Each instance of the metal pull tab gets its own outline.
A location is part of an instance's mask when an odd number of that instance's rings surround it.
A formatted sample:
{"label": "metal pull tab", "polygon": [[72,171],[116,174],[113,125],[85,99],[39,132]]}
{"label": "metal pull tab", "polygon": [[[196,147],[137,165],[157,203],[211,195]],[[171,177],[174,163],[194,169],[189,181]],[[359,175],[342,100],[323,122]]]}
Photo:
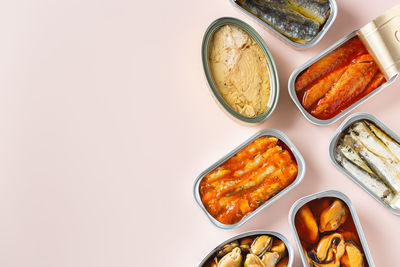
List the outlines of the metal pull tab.
{"label": "metal pull tab", "polygon": [[385,77],[388,80],[400,72],[400,5],[398,5],[388,11],[363,27],[359,30],[358,35],[368,50],[374,58]]}

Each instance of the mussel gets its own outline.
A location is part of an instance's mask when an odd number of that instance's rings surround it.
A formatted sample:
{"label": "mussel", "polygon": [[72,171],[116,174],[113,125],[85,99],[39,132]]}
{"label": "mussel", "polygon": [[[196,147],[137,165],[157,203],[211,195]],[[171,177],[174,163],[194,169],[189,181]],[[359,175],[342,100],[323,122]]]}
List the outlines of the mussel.
{"label": "mussel", "polygon": [[251,244],[252,244],[253,240],[254,239],[250,238],[246,237],[248,238],[243,238],[240,242],[240,246],[239,246],[241,249],[243,253],[249,253]]}
{"label": "mussel", "polygon": [[341,200],[335,200],[329,207],[323,210],[320,216],[320,220],[319,231],[322,232],[327,232],[336,230],[347,220],[348,214],[346,206]]}
{"label": "mussel", "polygon": [[233,250],[234,248],[239,247],[239,245],[238,241],[234,241],[232,242],[227,244],[222,247],[217,254],[217,257],[222,257],[224,256]]}
{"label": "mussel", "polygon": [[240,248],[237,247],[223,257],[218,263],[218,267],[241,267],[242,257]]}
{"label": "mussel", "polygon": [[356,245],[354,243],[350,242],[346,242],[345,245],[345,253],[341,260],[342,266],[345,267],[362,267],[364,266],[364,262],[363,255]]}
{"label": "mussel", "polygon": [[317,267],[322,266],[340,266],[340,261],[343,256],[345,252],[345,242],[341,234],[335,233],[328,236],[324,236],[320,241],[316,249],[309,252],[308,255],[313,265]]}
{"label": "mussel", "polygon": [[265,267],[275,267],[276,265],[280,259],[280,257],[279,253],[275,252],[266,252],[262,258],[262,262],[263,262]]}
{"label": "mussel", "polygon": [[257,257],[262,257],[264,253],[270,249],[272,245],[273,241],[272,237],[271,237],[267,235],[261,235],[255,239],[250,248],[250,252],[253,254],[259,256]]}
{"label": "mussel", "polygon": [[317,242],[319,238],[318,226],[313,214],[307,204],[300,208],[300,209],[296,215],[295,219],[296,223],[296,226],[298,230],[298,233],[301,239],[311,244],[313,244]]}
{"label": "mussel", "polygon": [[246,259],[244,263],[244,267],[264,267],[264,265],[260,258],[257,255],[253,254],[249,253],[251,254],[247,254]]}

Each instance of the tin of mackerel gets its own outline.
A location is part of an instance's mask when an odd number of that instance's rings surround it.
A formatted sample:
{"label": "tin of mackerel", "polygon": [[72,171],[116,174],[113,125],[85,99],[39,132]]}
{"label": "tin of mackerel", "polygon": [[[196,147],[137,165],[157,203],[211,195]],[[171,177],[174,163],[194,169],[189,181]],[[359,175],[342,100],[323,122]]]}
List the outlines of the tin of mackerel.
{"label": "tin of mackerel", "polygon": [[306,49],[312,47],[318,43],[324,36],[332,25],[336,18],[338,10],[337,5],[335,0],[329,0],[330,6],[330,14],[327,20],[322,28],[316,36],[310,41],[306,43],[298,43],[291,40],[287,37],[276,30],[268,24],[253,14],[242,7],[236,3],[236,0],[230,0],[231,3],[237,8],[246,14],[251,17],[260,24],[268,29],[286,43],[298,49]]}
{"label": "tin of mackerel", "polygon": [[[289,79],[288,84],[289,93],[293,101],[307,120],[314,124],[323,126],[333,124],[354,109],[393,83],[397,78],[400,71],[400,34],[399,30],[400,24],[400,5],[393,8],[368,24],[344,37],[324,51],[301,66],[294,70]],[[387,82],[382,85],[347,108],[332,118],[327,120],[322,120],[317,118],[312,115],[303,107],[298,98],[295,89],[295,82],[298,76],[305,70],[313,64],[328,54],[348,41],[355,36],[358,36],[378,65],[385,77]]]}
{"label": "tin of mackerel", "polygon": [[273,231],[257,230],[253,230],[255,231],[251,231],[240,234],[229,239],[225,241],[219,245],[208,254],[199,265],[199,267],[201,267],[217,252],[225,245],[230,243],[236,240],[247,237],[257,235],[267,235],[275,237],[283,241],[287,249],[288,253],[289,261],[287,267],[291,267],[293,263],[293,259],[294,255],[293,249],[289,241],[285,236],[278,232]]}
{"label": "tin of mackerel", "polygon": [[[300,153],[294,145],[286,135],[280,131],[275,129],[265,129],[260,131],[244,142],[212,165],[200,174],[196,179],[194,183],[193,191],[195,200],[203,211],[214,225],[222,229],[230,230],[238,228],[244,224],[252,218],[262,210],[270,205],[295,187],[301,182],[303,178],[305,173],[306,167],[304,159]],[[242,218],[238,223],[229,225],[228,224],[224,224],[215,219],[207,210],[204,206],[201,199],[199,189],[200,183],[205,176],[226,161],[234,156],[248,145],[258,138],[264,136],[273,136],[284,142],[294,155],[296,162],[298,166],[298,173],[296,179],[288,186],[282,190],[277,194],[268,200],[261,206],[257,209],[248,215]]]}
{"label": "tin of mackerel", "polygon": [[294,235],[301,259],[304,267],[309,267],[305,256],[303,250],[301,242],[295,226],[295,216],[300,208],[309,202],[316,199],[328,197],[332,197],[337,198],[343,201],[347,205],[349,209],[359,238],[365,254],[365,258],[367,262],[370,267],[374,267],[375,266],[370,252],[360,223],[355,209],[349,197],[347,197],[344,193],[333,190],[325,191],[310,195],[302,198],[296,201],[291,208],[289,214],[289,223],[292,231]]}
{"label": "tin of mackerel", "polygon": [[[216,101],[225,113],[234,120],[249,125],[256,125],[262,123],[272,114],[276,107],[279,96],[279,81],[277,69],[272,55],[268,47],[260,35],[248,24],[238,19],[229,17],[224,17],[216,20],[209,25],[204,35],[202,43],[202,51],[201,53],[204,72],[210,89],[215,101]],[[224,25],[235,25],[242,29],[252,37],[255,42],[259,45],[265,56],[270,77],[270,98],[268,102],[268,109],[261,115],[252,118],[246,117],[238,113],[227,104],[221,95],[213,79],[209,66],[208,58],[209,52],[209,44],[215,32]]]}
{"label": "tin of mackerel", "polygon": [[333,165],[354,182],[362,188],[377,201],[395,215],[400,216],[400,210],[395,209],[381,199],[372,192],[362,183],[356,178],[348,172],[339,164],[335,158],[336,152],[336,148],[339,140],[343,132],[347,130],[353,124],[358,121],[365,120],[373,122],[377,126],[385,132],[392,138],[396,141],[400,143],[400,137],[396,134],[390,129],[386,126],[374,116],[370,114],[366,113],[355,113],[346,118],[336,131],[331,139],[328,149],[329,156],[331,161]]}

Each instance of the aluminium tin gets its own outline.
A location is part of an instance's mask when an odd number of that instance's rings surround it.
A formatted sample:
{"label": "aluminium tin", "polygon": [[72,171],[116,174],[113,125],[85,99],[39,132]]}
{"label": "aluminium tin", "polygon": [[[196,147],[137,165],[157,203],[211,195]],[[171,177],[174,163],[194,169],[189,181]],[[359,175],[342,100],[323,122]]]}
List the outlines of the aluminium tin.
{"label": "aluminium tin", "polygon": [[360,105],[375,95],[380,92],[385,88],[393,83],[396,79],[398,75],[397,74],[385,83],[370,93],[354,103],[331,119],[323,120],[317,118],[312,115],[303,107],[298,98],[296,93],[295,86],[295,82],[298,76],[309,67],[316,62],[357,35],[358,29],[338,41],[330,47],[318,55],[311,59],[301,66],[294,70],[289,79],[288,83],[288,87],[289,93],[293,101],[304,116],[307,120],[314,124],[324,126],[329,125],[334,123],[340,119]]}
{"label": "aluminium tin", "polygon": [[360,223],[355,209],[349,197],[347,197],[344,193],[333,190],[316,193],[305,197],[304,197],[296,201],[291,208],[289,214],[289,223],[292,231],[294,235],[295,239],[301,258],[304,267],[309,267],[305,256],[303,250],[298,233],[295,226],[295,216],[300,208],[309,202],[316,199],[328,197],[332,197],[337,198],[341,200],[347,205],[349,209],[354,223],[356,228],[357,232],[359,238],[365,254],[365,258],[367,262],[370,267],[374,267],[375,266],[370,252]]}
{"label": "aluminium tin", "polygon": [[282,34],[267,23],[262,20],[244,8],[237,4],[235,0],[230,0],[233,5],[243,12],[251,17],[259,23],[271,31],[286,43],[299,49],[306,49],[311,47],[317,44],[321,40],[332,25],[336,18],[338,10],[337,5],[335,0],[330,0],[330,14],[327,20],[322,28],[319,32],[315,37],[315,38],[310,41],[306,43],[298,43],[291,40],[289,38]]}
{"label": "aluminium tin", "polygon": [[346,118],[336,131],[331,140],[329,144],[329,149],[328,151],[330,159],[333,165],[343,173],[354,182],[362,188],[376,200],[394,214],[400,216],[400,210],[394,208],[389,205],[370,191],[367,187],[356,178],[348,172],[340,165],[335,158],[337,144],[343,132],[345,131],[352,125],[356,122],[361,120],[365,120],[370,121],[380,128],[385,132],[391,137],[398,142],[400,142],[400,137],[387,127],[380,121],[372,115],[367,113],[356,113]]}
{"label": "aluminium tin", "polygon": [[269,235],[277,238],[284,242],[286,246],[288,253],[288,255],[289,259],[287,267],[291,267],[293,263],[294,252],[292,247],[288,239],[283,235],[278,232],[273,231],[257,230],[253,230],[255,231],[251,231],[240,234],[229,239],[219,245],[208,254],[199,265],[199,267],[201,267],[216,253],[225,245],[230,243],[236,240],[247,237],[257,235]]}
{"label": "aluminium tin", "polygon": [[[272,114],[276,107],[279,96],[279,81],[277,69],[272,55],[267,45],[258,33],[248,24],[236,18],[224,17],[213,21],[205,32],[202,43],[202,59],[203,67],[208,84],[214,98],[223,110],[233,119],[248,124],[253,124],[253,125],[261,123],[267,119]],[[209,66],[209,44],[215,32],[221,27],[227,25],[235,25],[247,32],[260,47],[264,54],[267,62],[269,75],[270,75],[270,96],[266,112],[256,117],[251,118],[243,116],[231,108],[225,101],[221,95],[213,79]]]}
{"label": "aluminium tin", "polygon": [[[303,178],[305,173],[306,167],[304,159],[300,153],[294,145],[286,135],[280,131],[275,129],[265,129],[260,131],[244,142],[212,165],[200,174],[196,179],[194,183],[193,191],[195,200],[203,211],[214,225],[222,229],[226,229],[228,230],[235,229],[241,226],[265,208],[270,205],[295,187],[301,182]],[[242,218],[238,223],[229,225],[230,224],[224,224],[215,219],[206,209],[203,204],[200,195],[199,191],[200,183],[205,176],[206,175],[234,156],[248,145],[258,138],[263,136],[273,136],[277,138],[286,144],[293,154],[296,160],[298,167],[298,173],[296,179],[288,186],[282,190],[277,194],[268,200],[261,206],[257,209],[248,215]]]}

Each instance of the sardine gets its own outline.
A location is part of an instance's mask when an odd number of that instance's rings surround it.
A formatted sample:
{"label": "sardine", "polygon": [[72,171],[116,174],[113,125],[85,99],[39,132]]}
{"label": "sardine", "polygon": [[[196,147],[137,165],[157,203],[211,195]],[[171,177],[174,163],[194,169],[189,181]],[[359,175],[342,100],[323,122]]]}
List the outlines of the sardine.
{"label": "sardine", "polygon": [[[380,144],[370,144],[374,141],[368,141],[361,137],[359,133],[353,130],[349,133],[355,142],[355,149],[359,154],[366,162],[375,173],[386,183],[393,189],[397,192],[400,192],[400,174],[399,170],[400,168],[400,164],[370,150],[371,149],[376,151],[379,150],[383,151],[383,149],[379,149]],[[371,145],[367,148],[365,144]]]}
{"label": "sardine", "polygon": [[317,22],[321,25],[324,24],[328,17],[330,13],[330,5],[328,0],[323,0],[319,1],[315,0],[288,0],[288,1],[293,7],[293,8],[301,14],[316,21]]}
{"label": "sardine", "polygon": [[282,1],[267,1],[247,0],[241,5],[259,18],[290,39],[299,43],[305,43],[313,39],[318,33],[320,27],[318,23],[298,13]]}
{"label": "sardine", "polygon": [[[370,174],[374,174],[374,173],[368,166],[360,157],[358,154],[351,145],[350,145],[348,141],[347,144],[339,145],[337,148],[337,152],[338,154],[340,153],[360,168],[362,169]],[[352,138],[348,135],[346,135],[345,139],[350,139]]]}
{"label": "sardine", "polygon": [[331,90],[321,99],[316,107],[310,112],[315,116],[319,116],[323,115],[328,117],[337,110],[345,105],[362,93],[373,77],[378,69],[378,67],[373,60],[371,56],[369,54],[360,56],[360,57],[365,59],[357,60],[360,61],[349,66]]}
{"label": "sardine", "polygon": [[373,133],[381,140],[392,153],[399,161],[400,159],[400,144],[385,133],[372,123],[367,121],[365,121],[365,122]]}
{"label": "sardine", "polygon": [[318,79],[340,67],[349,63],[354,57],[368,53],[366,49],[359,38],[355,37],[344,44],[319,60],[312,65],[306,70],[296,78],[295,87],[296,91],[301,91],[309,85],[318,80]]}
{"label": "sardine", "polygon": [[309,89],[306,92],[303,98],[303,106],[306,108],[310,108],[314,103],[325,95],[334,85],[340,78],[345,71],[347,67],[342,67],[332,72],[324,78],[320,80],[314,85]]}
{"label": "sardine", "polygon": [[362,184],[366,186],[368,190],[378,197],[385,201],[386,203],[390,203],[393,199],[393,195],[392,190],[377,177],[376,176],[361,169],[342,153],[342,150],[339,150],[336,156],[337,161],[342,165],[344,169],[348,171],[352,176]]}

